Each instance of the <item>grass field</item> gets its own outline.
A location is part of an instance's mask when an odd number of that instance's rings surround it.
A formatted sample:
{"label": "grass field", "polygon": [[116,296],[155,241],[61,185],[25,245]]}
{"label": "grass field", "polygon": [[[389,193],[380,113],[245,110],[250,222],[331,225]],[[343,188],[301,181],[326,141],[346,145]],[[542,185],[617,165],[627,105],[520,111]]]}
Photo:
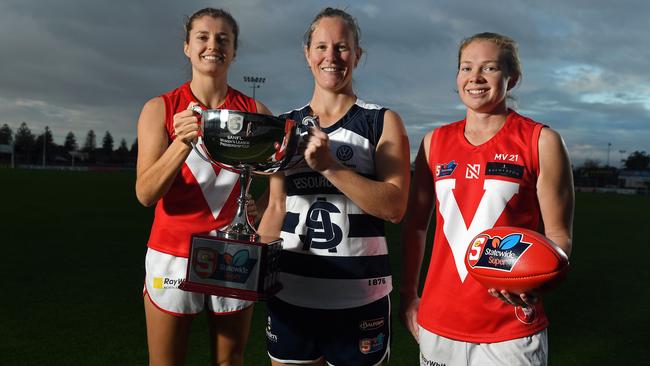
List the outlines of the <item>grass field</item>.
{"label": "grass field", "polygon": [[[134,193],[134,172],[108,173],[36,171],[0,169],[1,214],[0,229],[2,294],[0,298],[0,365],[143,365],[147,363],[144,317],[141,298],[144,256],[153,210],[138,205]],[[567,281],[545,299],[551,323],[549,330],[551,365],[650,365],[650,352],[647,344],[650,339],[650,268],[647,257],[650,240],[650,197],[588,194],[578,194],[577,199],[574,249],[571,272]],[[268,365],[264,335],[265,317],[264,304],[257,304],[246,354],[246,365]],[[417,347],[394,315],[391,365],[417,365]],[[195,319],[187,365],[208,365],[207,333],[203,317]],[[399,227],[391,225],[389,229],[393,272],[399,274]],[[393,309],[397,309],[399,298],[393,296]]]}

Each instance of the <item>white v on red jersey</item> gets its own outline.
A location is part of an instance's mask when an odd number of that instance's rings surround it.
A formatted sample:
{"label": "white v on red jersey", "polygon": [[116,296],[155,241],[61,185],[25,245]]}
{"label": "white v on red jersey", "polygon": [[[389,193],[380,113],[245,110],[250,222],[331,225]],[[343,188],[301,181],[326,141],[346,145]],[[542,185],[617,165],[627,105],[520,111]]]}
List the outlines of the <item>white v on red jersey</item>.
{"label": "white v on red jersey", "polygon": [[418,321],[423,328],[448,338],[469,342],[482,343],[500,342],[533,334],[547,327],[548,323],[541,303],[530,309],[516,308],[490,296],[485,288],[468,275],[464,262],[464,256],[471,239],[482,231],[495,226],[513,226],[539,230],[541,216],[536,193],[536,185],[539,172],[538,141],[543,126],[510,110],[505,124],[497,134],[488,141],[479,146],[473,146],[464,137],[465,119],[436,129],[432,135],[429,157],[429,167],[434,178],[436,198],[436,229],[432,254],[418,315]]}
{"label": "white v on red jersey", "polygon": [[[240,187],[237,174],[203,161],[194,150],[187,158],[169,190],[157,203],[148,246],[158,251],[182,257],[189,257],[190,235],[194,233],[206,233],[229,224],[236,212],[236,199],[240,191]],[[186,109],[190,102],[198,102],[192,93],[188,82],[176,89],[162,95],[165,105],[165,126],[170,142],[176,138],[173,125],[173,115]],[[218,108],[253,112],[257,112],[255,100],[228,86],[228,91],[225,102]]]}

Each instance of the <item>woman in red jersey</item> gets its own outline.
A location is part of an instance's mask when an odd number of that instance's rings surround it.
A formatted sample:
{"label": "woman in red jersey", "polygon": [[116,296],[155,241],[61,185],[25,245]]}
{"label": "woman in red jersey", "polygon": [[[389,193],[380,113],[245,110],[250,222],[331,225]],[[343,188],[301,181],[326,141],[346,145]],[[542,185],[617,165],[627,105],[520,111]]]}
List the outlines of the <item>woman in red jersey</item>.
{"label": "woman in red jersey", "polygon": [[[508,37],[492,33],[480,33],[464,40],[459,47],[457,85],[459,96],[467,111],[463,120],[440,127],[425,135],[416,159],[415,172],[402,234],[403,254],[400,316],[420,345],[421,364],[472,365],[545,365],[547,361],[547,320],[541,303],[533,293],[517,295],[484,287],[468,275],[464,263],[464,254],[473,236],[493,226],[515,226],[539,231],[555,242],[569,255],[572,247],[572,227],[574,200],[572,177],[567,151],[558,133],[508,108],[506,102],[508,93],[520,80],[521,72],[516,43]],[[418,282],[428,226],[435,207],[436,227],[431,260],[421,300],[418,296]]]}
{"label": "woman in red jersey", "polygon": [[236,198],[240,190],[237,174],[219,168],[202,160],[192,148],[191,142],[197,142],[199,128],[197,115],[188,108],[197,104],[206,109],[229,109],[271,114],[265,106],[229,86],[227,80],[229,67],[236,55],[239,30],[235,19],[227,12],[220,9],[204,8],[187,19],[184,52],[192,65],[192,79],[178,88],[150,100],[143,107],[138,124],[138,151],[136,193],[138,199],[145,207],[157,204],[145,261],[146,272],[144,298],[150,365],[173,365],[184,364],[192,318],[207,305],[212,345],[212,363],[222,365],[241,365],[252,314],[252,302],[182,291],[177,287],[185,276],[191,234],[213,231],[228,224],[236,213]]}

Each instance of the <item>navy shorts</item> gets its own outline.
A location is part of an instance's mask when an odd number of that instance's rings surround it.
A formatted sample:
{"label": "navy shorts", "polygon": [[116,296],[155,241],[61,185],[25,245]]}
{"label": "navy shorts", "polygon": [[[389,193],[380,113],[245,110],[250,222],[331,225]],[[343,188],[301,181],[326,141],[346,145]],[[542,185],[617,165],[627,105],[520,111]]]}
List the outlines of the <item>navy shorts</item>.
{"label": "navy shorts", "polygon": [[372,303],[356,308],[330,310],[306,308],[292,305],[275,298],[268,301],[267,306],[268,312],[266,332],[268,353],[273,360],[284,363],[312,363],[323,358],[332,365],[378,365],[389,356],[390,344],[390,301],[388,295]]}

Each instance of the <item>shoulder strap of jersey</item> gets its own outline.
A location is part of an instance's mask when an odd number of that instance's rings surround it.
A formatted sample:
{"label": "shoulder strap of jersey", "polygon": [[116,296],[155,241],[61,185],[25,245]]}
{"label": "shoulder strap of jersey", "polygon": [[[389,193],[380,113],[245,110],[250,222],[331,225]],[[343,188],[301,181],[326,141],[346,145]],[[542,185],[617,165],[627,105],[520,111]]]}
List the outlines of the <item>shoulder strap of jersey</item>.
{"label": "shoulder strap of jersey", "polygon": [[435,172],[436,166],[435,168],[436,156],[436,152],[435,152],[440,133],[441,133],[441,129],[440,127],[433,130],[431,138],[429,145],[428,164],[431,171],[431,172]]}
{"label": "shoulder strap of jersey", "polygon": [[531,161],[533,169],[536,175],[539,176],[540,169],[539,158],[539,138],[541,134],[541,130],[547,126],[540,123],[536,123],[533,129],[531,145],[531,149],[532,157]]}

